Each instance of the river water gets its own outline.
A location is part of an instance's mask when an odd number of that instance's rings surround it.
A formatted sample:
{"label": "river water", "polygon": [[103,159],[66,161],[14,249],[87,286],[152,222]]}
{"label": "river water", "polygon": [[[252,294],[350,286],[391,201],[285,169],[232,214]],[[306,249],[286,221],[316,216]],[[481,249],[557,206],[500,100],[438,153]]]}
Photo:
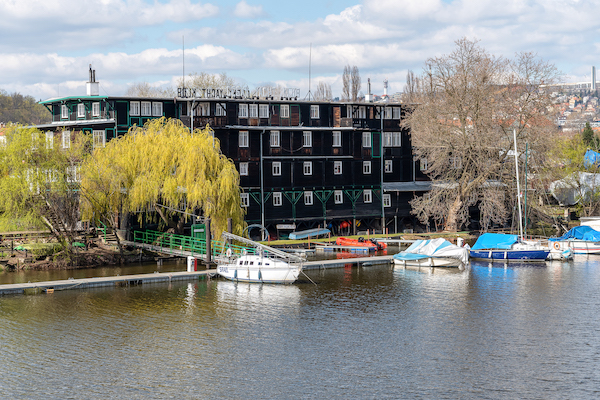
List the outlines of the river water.
{"label": "river water", "polygon": [[[357,267],[306,272],[316,285],[307,280],[288,286],[235,283],[218,279],[156,285],[65,291],[39,295],[0,297],[0,398],[145,399],[360,399],[588,399],[600,397],[600,258],[577,257],[573,262],[549,262],[542,264],[493,264],[473,261],[467,271],[394,268],[390,266]],[[171,266],[185,270],[185,263]]]}

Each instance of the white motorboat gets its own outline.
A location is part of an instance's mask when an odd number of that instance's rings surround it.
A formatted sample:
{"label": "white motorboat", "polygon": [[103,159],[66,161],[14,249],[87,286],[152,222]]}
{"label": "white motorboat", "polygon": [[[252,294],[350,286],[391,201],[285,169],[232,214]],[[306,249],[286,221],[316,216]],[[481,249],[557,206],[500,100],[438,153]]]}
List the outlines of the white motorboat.
{"label": "white motorboat", "polygon": [[270,257],[265,257],[261,255],[256,255],[243,255],[239,258],[233,259],[231,263],[222,264],[218,265],[217,273],[227,279],[235,281],[266,283],[292,283],[296,281],[301,271],[301,266],[291,264],[288,262]]}
{"label": "white motorboat", "polygon": [[393,256],[395,264],[400,266],[453,267],[464,268],[468,262],[469,256],[469,252],[468,248],[460,247],[451,243],[444,239],[440,238],[431,240],[416,240],[408,249]]}

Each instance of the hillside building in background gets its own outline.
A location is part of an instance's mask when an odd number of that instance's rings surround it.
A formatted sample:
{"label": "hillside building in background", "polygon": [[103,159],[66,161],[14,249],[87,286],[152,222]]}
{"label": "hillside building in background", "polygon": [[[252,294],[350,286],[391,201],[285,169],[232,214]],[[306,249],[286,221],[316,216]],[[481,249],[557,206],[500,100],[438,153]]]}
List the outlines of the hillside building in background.
{"label": "hillside building in background", "polygon": [[328,227],[335,233],[350,234],[368,230],[397,232],[414,226],[409,201],[430,188],[425,174],[427,161],[414,160],[409,132],[399,126],[408,109],[399,103],[321,102],[299,100],[298,90],[289,90],[282,95],[274,96],[266,90],[249,91],[237,88],[222,90],[205,89],[201,90],[179,89],[176,98],[151,98],[100,96],[94,74],[90,73],[87,95],[51,99],[41,102],[52,112],[52,123],[38,126],[54,138],[55,142],[66,148],[76,133],[85,132],[93,135],[93,146],[104,146],[109,140],[126,134],[133,125],[140,126],[152,119],[162,117],[179,119],[191,129],[210,126],[220,143],[222,153],[234,161],[240,175],[242,191],[242,205],[247,209],[246,220],[249,225],[256,224],[264,226],[272,237],[284,237],[292,230]]}

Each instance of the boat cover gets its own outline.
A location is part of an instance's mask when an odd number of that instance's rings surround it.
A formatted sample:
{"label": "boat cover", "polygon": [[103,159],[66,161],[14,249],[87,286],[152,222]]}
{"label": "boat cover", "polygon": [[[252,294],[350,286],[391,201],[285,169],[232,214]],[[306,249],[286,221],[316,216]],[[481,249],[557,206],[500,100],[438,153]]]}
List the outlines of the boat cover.
{"label": "boat cover", "polygon": [[310,237],[317,237],[322,235],[326,235],[330,233],[330,229],[316,228],[315,229],[311,229],[302,231],[297,231],[290,233],[288,237],[293,240],[298,239],[302,239]]}
{"label": "boat cover", "polygon": [[467,264],[469,255],[468,249],[457,246],[442,238],[427,240],[417,240],[408,248],[404,251],[394,255],[394,259],[405,260],[415,260],[432,257],[447,257],[459,259],[463,264]]}
{"label": "boat cover", "polygon": [[478,238],[476,242],[472,248],[472,250],[495,249],[502,249],[507,250],[511,249],[512,245],[518,242],[518,235],[514,235],[495,233],[484,233]]}
{"label": "boat cover", "polygon": [[600,242],[600,232],[595,230],[589,226],[578,226],[571,229],[562,236],[558,238],[551,238],[547,240],[552,241],[563,241],[575,239],[596,242]]}
{"label": "boat cover", "polygon": [[590,149],[588,149],[585,154],[584,157],[584,166],[587,168],[594,165],[599,165],[600,163],[600,153],[594,151]]}

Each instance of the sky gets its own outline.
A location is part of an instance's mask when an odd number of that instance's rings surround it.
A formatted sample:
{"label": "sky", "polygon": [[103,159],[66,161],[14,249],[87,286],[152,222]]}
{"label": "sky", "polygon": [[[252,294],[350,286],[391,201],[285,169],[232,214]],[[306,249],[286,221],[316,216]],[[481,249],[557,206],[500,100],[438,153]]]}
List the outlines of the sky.
{"label": "sky", "polygon": [[153,86],[175,86],[182,75],[195,72],[224,73],[250,89],[267,85],[281,85],[300,89],[302,98],[321,81],[331,84],[333,96],[340,96],[342,88],[341,77],[345,65],[358,66],[362,80],[362,91],[366,93],[367,79],[372,81],[372,94],[383,94],[383,79],[389,80],[389,94],[402,91],[409,69],[420,74],[426,59],[452,53],[456,40],[465,37],[476,41],[491,54],[510,58],[519,52],[532,52],[556,66],[564,75],[564,82],[589,81],[592,66],[600,66],[600,0],[307,0],[297,1],[263,0],[0,0],[0,90],[10,93],[19,93],[43,100],[55,97],[84,94],[90,63],[96,72],[101,95],[122,96],[132,84],[146,82]]}

